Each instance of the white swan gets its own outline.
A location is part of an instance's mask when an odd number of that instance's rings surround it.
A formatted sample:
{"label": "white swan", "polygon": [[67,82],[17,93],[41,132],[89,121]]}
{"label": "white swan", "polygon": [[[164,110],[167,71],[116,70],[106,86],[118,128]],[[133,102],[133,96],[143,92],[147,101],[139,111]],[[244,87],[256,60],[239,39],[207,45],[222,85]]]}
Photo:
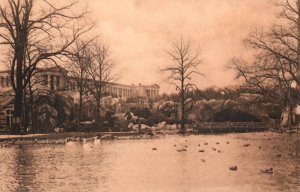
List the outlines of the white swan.
{"label": "white swan", "polygon": [[98,145],[97,146],[101,144],[101,141],[99,136],[95,136],[94,139],[94,145]]}
{"label": "white swan", "polygon": [[83,138],[83,147],[85,150],[89,150],[93,149],[93,144],[90,140],[89,142],[86,138]]}

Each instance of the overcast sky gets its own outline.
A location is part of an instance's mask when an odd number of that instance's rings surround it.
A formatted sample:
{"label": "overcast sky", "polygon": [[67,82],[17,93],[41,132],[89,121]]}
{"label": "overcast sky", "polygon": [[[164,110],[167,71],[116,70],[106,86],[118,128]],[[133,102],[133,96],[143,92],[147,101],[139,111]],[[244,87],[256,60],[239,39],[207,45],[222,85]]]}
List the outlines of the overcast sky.
{"label": "overcast sky", "polygon": [[243,45],[243,41],[248,35],[252,31],[263,26],[267,26],[275,21],[276,10],[273,2],[278,0],[81,0],[87,2],[97,23],[94,33],[100,35],[102,39],[110,45],[111,53],[115,61],[117,70],[120,76],[119,82],[126,84],[153,84],[155,83],[161,85],[161,92],[173,92],[174,88],[165,83],[166,75],[159,72],[160,69],[169,64],[171,61],[165,51],[170,49],[170,41],[183,37],[190,40],[195,47],[200,46],[202,63],[199,69],[207,76],[205,77],[193,77],[194,81],[199,88],[205,88],[211,86],[221,87],[235,85],[234,77],[235,75],[233,71],[226,70],[226,66],[231,58],[235,56],[243,56],[250,53]]}
{"label": "overcast sky", "polygon": [[181,35],[186,38],[189,38],[195,46],[201,46],[201,56],[203,63],[200,69],[206,74],[206,78],[194,78],[199,88],[210,86],[214,86],[221,87],[235,84],[233,72],[224,70],[226,65],[232,56],[240,56],[247,53],[243,46],[242,42],[252,30],[270,24],[275,18],[275,10],[274,6],[270,0],[88,0],[89,5],[97,19],[97,30],[104,40],[109,42],[111,49],[121,76],[119,81],[126,84],[135,83],[149,84],[156,83],[162,86],[161,92],[169,92],[174,90],[164,82],[165,76],[159,72],[159,69],[171,62],[165,51],[170,48],[170,42],[174,39],[178,39]]}

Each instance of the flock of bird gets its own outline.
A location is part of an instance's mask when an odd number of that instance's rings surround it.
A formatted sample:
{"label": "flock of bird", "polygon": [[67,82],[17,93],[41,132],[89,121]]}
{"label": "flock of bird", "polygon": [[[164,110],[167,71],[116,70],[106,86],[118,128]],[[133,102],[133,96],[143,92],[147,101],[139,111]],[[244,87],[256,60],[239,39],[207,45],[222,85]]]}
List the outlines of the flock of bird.
{"label": "flock of bird", "polygon": [[[101,145],[101,139],[106,140],[119,139],[119,138],[112,135],[106,135],[100,136],[102,135],[98,134],[97,135],[91,138],[86,138],[74,137],[66,138],[64,142],[65,142],[66,147],[78,146],[79,145],[83,144],[83,149],[86,150],[90,150],[97,147]],[[185,140],[178,143],[180,144],[175,144],[173,145],[176,151],[179,152],[184,152],[188,151],[188,143],[187,139],[183,139]],[[268,174],[273,174],[274,170],[273,168],[269,168],[261,170],[261,173]],[[237,165],[233,165],[229,167],[229,170],[233,171],[237,171],[238,169]],[[213,147],[210,149],[216,152],[219,153],[223,152],[221,150],[216,148],[217,147]],[[199,153],[204,153],[204,152],[209,149],[199,148],[197,149]],[[203,144],[198,144],[198,147],[205,146],[209,146],[208,142],[204,142]],[[8,147],[7,143],[1,143],[0,147]],[[248,147],[252,146],[248,143],[241,145],[244,147]],[[289,153],[287,154],[291,156],[295,156],[298,154],[295,152],[293,153]],[[157,151],[158,149],[157,147],[153,147],[152,150]],[[34,139],[34,143],[37,143],[38,139]],[[220,145],[220,142],[216,142],[215,145]],[[277,154],[276,157],[281,157],[281,154]],[[201,159],[201,162],[206,162],[205,159]],[[226,143],[228,146],[230,143],[228,140]],[[262,149],[262,146],[258,146],[259,149]],[[154,137],[149,137],[152,138]]]}
{"label": "flock of bird", "polygon": [[77,145],[82,142],[83,142],[83,147],[85,150],[89,150],[94,148],[95,147],[100,145],[101,143],[101,139],[99,135],[94,136],[96,137],[90,138],[79,138],[81,137],[76,138],[74,137],[70,138],[66,138],[65,141],[65,145],[68,147],[72,147]]}
{"label": "flock of bird", "polygon": [[[188,146],[187,144],[183,144],[183,146],[181,142],[181,147],[179,147],[179,145],[174,144],[173,146],[178,149],[175,151],[179,152],[183,152],[188,151]],[[268,168],[260,170],[262,174],[263,173],[268,174],[273,174],[274,171],[273,168]],[[231,171],[237,171],[238,169],[237,165],[233,165],[229,167],[230,172]],[[212,147],[211,149],[216,152],[220,153],[223,151],[216,149],[218,148]],[[198,152],[203,153],[205,152],[205,149],[199,149]],[[244,144],[243,147],[250,147],[250,144],[248,143],[246,144]],[[201,162],[206,162],[206,160],[202,158],[201,157]],[[153,146],[152,150],[158,150],[158,148],[154,147]],[[203,145],[208,145],[208,142],[204,142]],[[218,145],[221,143],[217,142],[214,144]],[[226,144],[230,144],[229,140],[228,142],[227,140]],[[199,148],[201,145],[202,144],[198,144]],[[259,146],[260,149],[263,147]],[[184,141],[187,142],[187,140]],[[278,154],[277,157],[279,157]]]}

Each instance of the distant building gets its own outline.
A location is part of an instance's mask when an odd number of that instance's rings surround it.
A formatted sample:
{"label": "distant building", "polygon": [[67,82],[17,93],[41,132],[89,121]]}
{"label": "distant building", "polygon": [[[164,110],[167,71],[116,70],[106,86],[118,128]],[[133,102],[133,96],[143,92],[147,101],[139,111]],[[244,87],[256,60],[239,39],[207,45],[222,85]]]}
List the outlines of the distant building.
{"label": "distant building", "polygon": [[[42,89],[52,91],[70,91],[77,92],[77,83],[75,78],[69,75],[67,70],[61,67],[53,67],[42,69],[38,69],[39,71],[35,77],[36,82],[39,82],[34,85]],[[160,87],[156,84],[150,85],[143,85],[141,84],[137,85],[131,84],[133,85],[129,85],[113,83],[105,89],[106,94],[114,97],[125,98],[138,97],[142,97],[152,99],[158,96]],[[9,71],[0,71],[0,95],[2,90],[10,90],[11,88],[10,82]],[[91,81],[87,79],[85,82],[87,86],[91,86]]]}
{"label": "distant building", "polygon": [[[42,91],[51,92],[67,92],[71,95],[77,96],[75,95],[78,94],[77,87],[77,82],[75,78],[69,75],[69,72],[65,69],[61,67],[55,66],[56,67],[51,67],[40,69],[33,78],[34,85],[34,89]],[[115,83],[111,83],[105,90],[106,96],[110,96],[119,98],[124,99],[130,98],[141,97],[149,99],[152,99],[158,96],[160,87],[156,84],[150,85],[144,85],[140,84],[136,85],[127,85]],[[0,130],[4,127],[11,127],[12,122],[13,106],[14,93],[11,86],[10,79],[9,71],[7,70],[5,71],[0,71]],[[84,82],[87,87],[91,86],[91,80],[87,79]]]}
{"label": "distant building", "polygon": [[12,94],[9,92],[5,92],[5,94],[1,95],[0,98],[0,131],[7,131],[12,125],[12,121],[14,106],[13,102],[14,98]]}

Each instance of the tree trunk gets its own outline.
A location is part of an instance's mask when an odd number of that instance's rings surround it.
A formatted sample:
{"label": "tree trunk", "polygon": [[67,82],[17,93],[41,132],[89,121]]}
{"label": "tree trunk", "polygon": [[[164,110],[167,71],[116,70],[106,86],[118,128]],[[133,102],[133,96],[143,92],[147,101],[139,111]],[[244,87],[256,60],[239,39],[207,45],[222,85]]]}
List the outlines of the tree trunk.
{"label": "tree trunk", "polygon": [[80,82],[80,86],[79,95],[80,93],[79,98],[79,107],[78,122],[78,133],[80,129],[80,123],[82,119],[82,114],[83,98],[83,87],[82,82],[83,84],[82,75],[81,78]]}
{"label": "tree trunk", "polygon": [[96,113],[96,119],[95,117],[96,125],[98,130],[102,131],[101,120],[101,104],[100,99],[97,99],[97,100],[96,104],[97,102]]}
{"label": "tree trunk", "polygon": [[[12,134],[20,134],[20,129],[22,122],[22,111],[23,93],[24,89],[23,88],[23,70],[24,58],[25,50],[26,34],[22,34],[25,35],[20,37],[19,41],[20,45],[16,47],[15,51],[16,65],[16,74],[15,78],[16,80],[15,91],[14,110],[14,116],[15,120],[17,120],[12,127]],[[11,70],[15,70],[13,67]],[[14,80],[13,78],[10,79]]]}
{"label": "tree trunk", "polygon": [[293,124],[294,123],[293,118],[293,108],[290,104],[288,107],[288,127],[291,127]]}
{"label": "tree trunk", "polygon": [[288,96],[287,100],[288,104],[287,102],[288,112],[287,110],[288,114],[288,127],[292,126],[294,122],[293,119],[293,105],[291,92],[291,88],[289,85],[288,90]]}
{"label": "tree trunk", "polygon": [[15,120],[17,120],[12,127],[12,134],[20,134],[21,121],[22,117],[22,104],[23,96],[22,79],[22,63],[18,62],[17,64],[16,81],[16,87],[14,105],[14,116]]}
{"label": "tree trunk", "polygon": [[35,119],[34,116],[34,100],[33,93],[30,81],[29,83],[29,93],[30,107],[30,111],[31,127],[31,131],[32,133],[36,133]]}
{"label": "tree trunk", "polygon": [[184,115],[185,108],[184,99],[184,95],[182,95],[181,98],[181,128],[180,132],[184,134],[185,132],[185,113]]}
{"label": "tree trunk", "polygon": [[[298,40],[297,49],[297,58],[298,66],[297,64],[298,68],[297,69],[298,75],[300,75],[299,73],[300,65],[300,40]],[[297,25],[298,39],[300,36],[300,17],[298,14],[297,16]],[[297,9],[299,13],[300,11],[300,0],[297,0],[296,5],[297,3]]]}
{"label": "tree trunk", "polygon": [[24,130],[23,130],[26,134],[27,132],[27,128],[29,119],[28,108],[27,98],[27,94],[26,90],[27,92],[26,88],[23,92],[23,116],[24,120],[22,126]]}
{"label": "tree trunk", "polygon": [[[182,79],[181,86],[181,128],[180,133],[184,134],[186,130],[185,129],[185,104],[184,100],[185,102],[184,86],[184,82]],[[183,79],[183,74],[182,77]]]}

